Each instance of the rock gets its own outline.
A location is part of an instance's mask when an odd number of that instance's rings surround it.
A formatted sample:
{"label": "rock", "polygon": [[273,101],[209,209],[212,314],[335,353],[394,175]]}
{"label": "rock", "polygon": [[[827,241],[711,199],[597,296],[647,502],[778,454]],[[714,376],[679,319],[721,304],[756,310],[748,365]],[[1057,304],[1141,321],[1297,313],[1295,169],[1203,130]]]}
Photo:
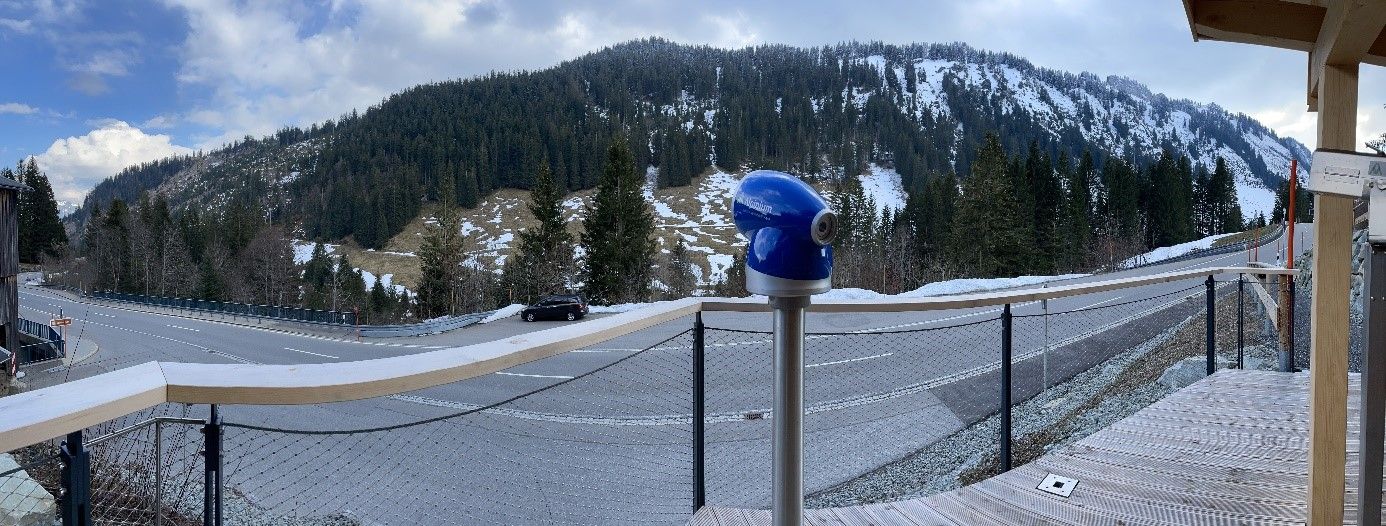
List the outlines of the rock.
{"label": "rock", "polygon": [[1176,363],[1165,370],[1157,380],[1157,384],[1173,389],[1180,389],[1206,377],[1206,357],[1189,357]]}
{"label": "rock", "polygon": [[[20,526],[51,526],[57,517],[56,504],[53,496],[34,480],[24,471],[19,471],[0,478],[0,524]],[[20,467],[9,454],[0,454],[0,474]]]}

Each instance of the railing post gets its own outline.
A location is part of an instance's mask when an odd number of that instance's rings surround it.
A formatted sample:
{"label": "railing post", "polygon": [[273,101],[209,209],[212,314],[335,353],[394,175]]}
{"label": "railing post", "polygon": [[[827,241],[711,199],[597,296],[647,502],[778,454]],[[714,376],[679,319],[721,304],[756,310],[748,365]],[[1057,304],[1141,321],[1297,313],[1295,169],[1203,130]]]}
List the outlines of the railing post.
{"label": "railing post", "polygon": [[203,524],[209,526],[221,526],[222,520],[222,512],[221,508],[222,498],[222,426],[217,404],[212,404],[208,421],[203,428],[205,448],[204,459],[204,505]]}
{"label": "railing post", "polygon": [[1012,321],[1011,305],[1009,303],[1004,306],[1001,319],[1002,323],[1001,389],[1001,406],[1000,471],[1003,473],[1011,470],[1012,460],[1011,444],[1012,440],[1012,410],[1011,406],[1012,394]]}
{"label": "railing post", "polygon": [[693,338],[693,419],[692,423],[693,443],[693,474],[694,488],[693,501],[694,513],[706,504],[705,485],[705,328],[702,318],[702,313],[698,311],[695,315]]}
{"label": "railing post", "polygon": [[61,443],[60,456],[62,463],[62,477],[61,512],[62,526],[91,526],[90,493],[90,454],[84,447],[82,430],[68,433],[66,440]]}
{"label": "railing post", "polygon": [[156,419],[154,423],[155,440],[153,460],[155,465],[154,468],[154,475],[155,483],[153,503],[152,503],[154,515],[154,526],[162,526],[162,501],[163,479],[162,452],[162,421]]}
{"label": "railing post", "polygon": [[1296,362],[1295,339],[1295,313],[1296,291],[1296,282],[1294,276],[1290,276],[1282,275],[1282,279],[1288,279],[1288,300],[1286,304],[1287,316],[1287,321],[1282,329],[1288,331],[1286,359],[1282,365],[1282,371],[1287,372],[1295,372],[1298,370]]}
{"label": "railing post", "polygon": [[1238,279],[1238,308],[1237,341],[1237,369],[1244,369],[1244,317],[1245,313],[1244,304],[1244,286],[1245,274],[1239,274]]}
{"label": "railing post", "polygon": [[1214,277],[1210,274],[1206,281],[1206,351],[1207,355],[1206,360],[1206,371],[1208,375],[1214,374],[1216,368],[1215,331],[1215,300]]}
{"label": "railing post", "polygon": [[1366,333],[1362,364],[1359,424],[1361,448],[1360,452],[1358,525],[1381,525],[1381,496],[1383,477],[1383,442],[1386,438],[1386,390],[1386,246],[1370,244],[1364,250],[1366,256],[1364,293],[1362,297]]}

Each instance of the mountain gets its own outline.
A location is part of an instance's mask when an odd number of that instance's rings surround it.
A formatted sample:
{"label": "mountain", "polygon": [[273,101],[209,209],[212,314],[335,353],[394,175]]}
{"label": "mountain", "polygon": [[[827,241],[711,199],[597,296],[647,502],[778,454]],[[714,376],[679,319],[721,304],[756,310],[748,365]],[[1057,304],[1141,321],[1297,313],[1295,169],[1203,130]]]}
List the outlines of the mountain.
{"label": "mountain", "polygon": [[[547,162],[560,183],[579,194],[593,186],[610,140],[629,140],[638,164],[652,166],[650,196],[684,194],[700,206],[667,222],[711,223],[724,215],[701,201],[724,190],[702,190],[709,177],[724,184],[749,168],[779,168],[820,182],[862,173],[899,186],[885,192],[920,193],[929,175],[952,171],[965,176],[984,134],[998,132],[1007,152],[1021,153],[1033,142],[1048,154],[1119,156],[1145,165],[1166,149],[1210,170],[1221,155],[1234,175],[1243,214],[1268,213],[1292,157],[1307,171],[1310,152],[1295,140],[1281,137],[1249,117],[1214,105],[1167,98],[1130,79],[1063,72],[1038,67],[1015,55],[977,50],[961,43],[896,45],[860,42],[811,49],[769,45],[733,51],[644,39],[615,46],[540,71],[503,73],[413,87],[365,110],[303,129],[288,128],[263,139],[248,138],[212,152],[133,167],[99,185],[69,221],[84,222],[87,210],[117,197],[131,201],[150,189],[176,208],[216,209],[236,198],[259,202],[270,216],[298,226],[303,237],[332,241],[347,239],[364,248],[404,252],[434,202],[451,201],[470,211],[473,224],[496,225],[483,249],[500,255],[508,245],[505,235],[523,227],[519,203],[539,163]],[[718,261],[727,253],[710,245],[704,246]]]}

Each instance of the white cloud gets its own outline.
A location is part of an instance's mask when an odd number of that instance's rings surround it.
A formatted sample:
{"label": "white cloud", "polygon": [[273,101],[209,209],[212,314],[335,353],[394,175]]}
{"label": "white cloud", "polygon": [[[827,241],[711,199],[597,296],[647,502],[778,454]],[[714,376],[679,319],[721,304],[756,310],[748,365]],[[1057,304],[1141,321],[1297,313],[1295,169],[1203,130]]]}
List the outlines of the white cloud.
{"label": "white cloud", "polygon": [[105,178],[114,175],[127,166],[171,156],[192,153],[192,149],[173,144],[168,135],[150,135],[122,121],[109,121],[83,136],[58,139],[43,153],[35,156],[39,165],[48,174],[59,199],[77,202],[96,184]]}
{"label": "white cloud", "polygon": [[6,29],[15,33],[24,34],[31,32],[33,29],[32,21],[28,20],[24,20],[4,18],[0,18],[0,28]]}
{"label": "white cloud", "polygon": [[0,103],[0,114],[10,114],[27,115],[37,113],[38,109],[24,104],[10,102],[12,103]]}
{"label": "white cloud", "polygon": [[165,0],[185,13],[190,28],[182,47],[178,82],[192,93],[205,93],[183,112],[188,121],[208,127],[213,132],[193,139],[201,147],[214,147],[249,134],[263,135],[285,125],[308,125],[377,103],[390,94],[421,83],[478,75],[494,70],[539,69],[612,44],[643,37],[661,36],[682,42],[739,47],[761,41],[754,22],[735,8],[708,8],[641,2],[544,2],[513,4],[480,0],[340,0],[310,17],[295,6],[278,3],[238,3],[209,0]]}
{"label": "white cloud", "polygon": [[145,129],[166,129],[171,128],[177,123],[178,119],[176,116],[166,115],[161,114],[150,118],[140,124],[140,128]]}

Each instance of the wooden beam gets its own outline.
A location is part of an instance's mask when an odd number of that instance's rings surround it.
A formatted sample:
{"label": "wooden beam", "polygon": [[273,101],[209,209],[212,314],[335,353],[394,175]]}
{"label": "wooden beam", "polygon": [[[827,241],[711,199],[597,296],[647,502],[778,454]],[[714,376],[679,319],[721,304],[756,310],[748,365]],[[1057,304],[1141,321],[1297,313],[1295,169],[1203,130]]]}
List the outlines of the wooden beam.
{"label": "wooden beam", "polygon": [[[1363,61],[1380,37],[1386,24],[1386,2],[1378,0],[1333,0],[1327,4],[1327,11],[1320,26],[1309,61],[1308,102],[1311,107],[1315,107],[1319,90],[1320,76],[1325,66],[1355,66]],[[1354,149],[1355,145],[1348,145],[1347,149]]]}
{"label": "wooden beam", "polygon": [[[1348,334],[1351,243],[1354,198],[1323,194],[1315,196],[1315,236],[1311,322],[1311,351],[1308,522],[1312,526],[1341,525],[1343,516],[1346,446]],[[1324,66],[1318,77],[1320,81],[1318,147],[1354,150],[1358,81],[1358,66],[1354,64],[1350,66]]]}
{"label": "wooden beam", "polygon": [[1324,7],[1308,4],[1271,0],[1186,0],[1185,12],[1196,40],[1204,39],[1251,44],[1306,51],[1313,48],[1325,11]]}

